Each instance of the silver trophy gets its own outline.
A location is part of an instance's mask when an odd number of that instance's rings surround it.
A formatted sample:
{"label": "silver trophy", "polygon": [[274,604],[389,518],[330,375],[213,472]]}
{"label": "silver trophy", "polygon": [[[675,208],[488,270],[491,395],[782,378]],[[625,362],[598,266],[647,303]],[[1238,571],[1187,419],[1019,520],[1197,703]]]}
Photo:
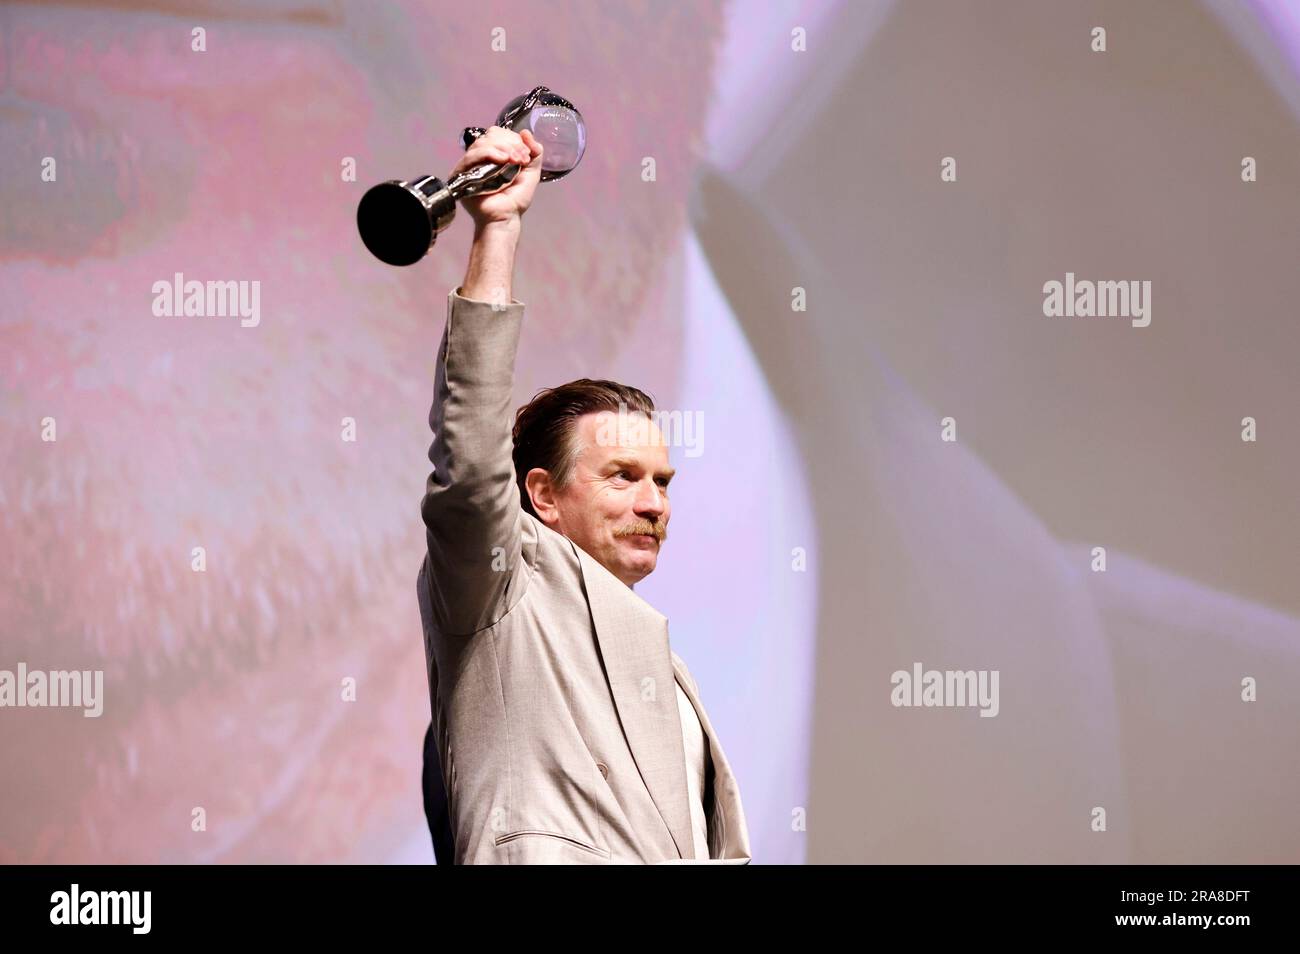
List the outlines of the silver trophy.
{"label": "silver trophy", "polygon": [[[365,193],[357,208],[357,226],[366,248],[381,261],[394,266],[412,265],[423,257],[454,218],[458,199],[496,192],[511,183],[522,167],[515,163],[484,162],[457,175],[446,182],[434,176],[424,176],[408,181],[392,180],[374,186]],[[542,85],[508,103],[494,124],[518,132],[528,129],[543,147],[541,182],[562,178],[578,165],[585,150],[585,123],[575,106]],[[481,127],[466,127],[460,140],[464,149],[487,131]]]}

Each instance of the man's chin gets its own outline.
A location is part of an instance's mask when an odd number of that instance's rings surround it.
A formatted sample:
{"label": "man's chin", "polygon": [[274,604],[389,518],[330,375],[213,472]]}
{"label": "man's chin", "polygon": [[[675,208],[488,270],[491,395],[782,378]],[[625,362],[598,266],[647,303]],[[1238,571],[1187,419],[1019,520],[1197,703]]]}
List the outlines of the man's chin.
{"label": "man's chin", "polygon": [[656,567],[658,554],[657,549],[643,549],[630,553],[625,549],[619,562],[617,575],[628,585],[633,585],[652,573]]}

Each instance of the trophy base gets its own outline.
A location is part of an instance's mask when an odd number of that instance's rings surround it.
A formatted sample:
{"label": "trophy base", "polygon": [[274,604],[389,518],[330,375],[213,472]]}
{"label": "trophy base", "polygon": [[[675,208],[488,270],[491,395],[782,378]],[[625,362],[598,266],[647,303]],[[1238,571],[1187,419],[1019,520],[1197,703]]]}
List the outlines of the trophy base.
{"label": "trophy base", "polygon": [[[437,203],[441,183],[437,182],[438,188],[429,188],[438,180],[427,177],[412,185],[397,181],[389,181],[375,186],[366,192],[357,208],[357,224],[363,243],[374,256],[389,265],[404,266],[413,264],[423,258],[435,242],[437,233],[454,214],[454,203],[447,199]],[[425,195],[422,185],[435,195]],[[438,220],[439,229],[434,228],[434,219]],[[441,209],[445,204],[451,209]]]}

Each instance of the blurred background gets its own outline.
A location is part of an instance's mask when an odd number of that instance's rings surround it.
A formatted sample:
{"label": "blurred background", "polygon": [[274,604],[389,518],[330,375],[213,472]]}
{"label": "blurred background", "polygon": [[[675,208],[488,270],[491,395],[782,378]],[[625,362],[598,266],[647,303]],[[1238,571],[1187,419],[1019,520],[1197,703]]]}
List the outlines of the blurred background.
{"label": "blurred background", "polygon": [[[463,276],[471,229],[459,221],[416,267],[389,269],[366,254],[355,232],[355,204],[371,183],[450,170],[464,125],[490,125],[506,101],[542,83],[574,101],[588,122],[587,154],[574,174],[542,186],[526,220],[513,293],[527,305],[515,398],[579,376],[618,378],[703,421],[698,457],[675,450],[673,536],[639,593],[669,617],[672,647],[688,662],[741,787],[755,862],[1300,862],[1300,438],[1296,281],[1300,226],[1300,8],[1290,0],[693,2],[669,4],[141,2],[0,5],[0,443],[0,668],[104,670],[104,711],[0,708],[0,862],[432,862],[420,799],[421,741],[430,715],[416,595],[433,367],[450,291]],[[891,706],[892,672],[924,668],[1000,671],[1000,712]],[[1151,320],[1045,318],[1043,283],[1078,279],[1152,282]],[[260,318],[155,318],[153,284],[185,280],[260,282]],[[1242,182],[1243,157],[1257,161],[1258,181]]]}

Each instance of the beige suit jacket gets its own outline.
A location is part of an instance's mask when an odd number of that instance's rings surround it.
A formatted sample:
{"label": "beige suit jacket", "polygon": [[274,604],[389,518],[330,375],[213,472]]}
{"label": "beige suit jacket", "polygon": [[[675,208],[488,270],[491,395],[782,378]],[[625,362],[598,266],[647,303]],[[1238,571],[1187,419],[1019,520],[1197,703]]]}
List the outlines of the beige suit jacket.
{"label": "beige suit jacket", "polygon": [[697,712],[707,743],[705,801],[710,859],[723,863],[749,863],[750,848],[739,788],[685,663],[670,649],[667,619],[578,547],[522,509],[512,463],[512,380],[524,308],[517,299],[500,308],[459,296],[459,288],[448,295],[448,318],[437,359],[429,457],[433,466],[421,508],[429,545],[417,579],[434,725],[457,863],[678,863],[694,858],[684,750],[674,679],[680,684]]}

